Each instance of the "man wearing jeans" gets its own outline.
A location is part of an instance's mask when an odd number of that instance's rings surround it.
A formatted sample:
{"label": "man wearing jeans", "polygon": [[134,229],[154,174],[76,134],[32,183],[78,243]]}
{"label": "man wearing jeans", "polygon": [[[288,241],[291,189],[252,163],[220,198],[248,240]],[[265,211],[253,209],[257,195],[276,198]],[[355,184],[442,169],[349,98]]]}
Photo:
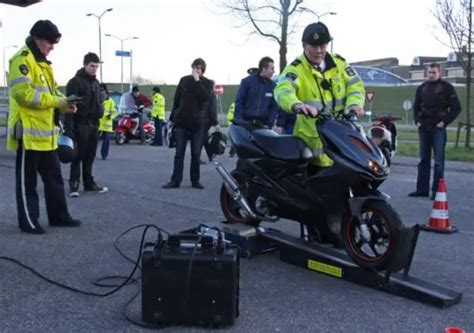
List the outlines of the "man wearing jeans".
{"label": "man wearing jeans", "polygon": [[192,62],[192,74],[181,78],[175,93],[173,106],[169,121],[175,124],[176,132],[176,150],[173,173],[169,182],[162,187],[166,189],[175,188],[179,188],[183,178],[183,168],[185,151],[188,138],[191,140],[191,162],[190,175],[192,187],[198,189],[203,189],[204,187],[200,182],[200,156],[201,152],[204,122],[204,117],[207,113],[213,92],[213,88],[214,82],[203,76],[206,68],[206,64],[203,59],[199,58]]}
{"label": "man wearing jeans", "polygon": [[431,166],[431,152],[433,149],[435,162],[434,169],[433,182],[431,186],[431,200],[434,200],[437,191],[439,180],[444,177],[445,148],[447,139],[446,128],[448,124],[455,120],[461,111],[460,103],[453,86],[449,83],[441,79],[441,69],[439,64],[435,63],[431,63],[427,69],[428,80],[419,86],[416,91],[414,106],[414,120],[418,130],[420,146],[420,161],[418,165],[418,171],[416,191],[409,194],[410,197],[428,197]]}

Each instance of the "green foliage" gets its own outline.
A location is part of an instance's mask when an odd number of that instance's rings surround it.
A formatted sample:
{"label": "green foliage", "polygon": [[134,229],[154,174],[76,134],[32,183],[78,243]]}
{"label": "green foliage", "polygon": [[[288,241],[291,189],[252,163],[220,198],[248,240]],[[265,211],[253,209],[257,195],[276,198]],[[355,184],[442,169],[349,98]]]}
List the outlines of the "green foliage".
{"label": "green foliage", "polygon": [[[461,147],[456,148],[452,145],[448,145],[450,146],[446,147],[445,156],[446,160],[455,161],[465,161],[474,162],[474,149],[468,149]],[[414,142],[399,142],[397,149],[397,155],[406,156],[419,157],[419,144]]]}

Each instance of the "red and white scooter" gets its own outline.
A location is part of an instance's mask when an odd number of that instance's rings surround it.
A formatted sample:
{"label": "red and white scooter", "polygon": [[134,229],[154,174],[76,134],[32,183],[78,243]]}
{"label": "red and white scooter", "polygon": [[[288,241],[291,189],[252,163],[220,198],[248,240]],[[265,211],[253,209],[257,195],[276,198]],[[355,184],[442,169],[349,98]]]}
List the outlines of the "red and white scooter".
{"label": "red and white scooter", "polygon": [[391,165],[391,159],[394,155],[396,151],[397,145],[397,131],[395,121],[400,120],[400,117],[389,114],[385,114],[383,115],[379,115],[372,118],[373,121],[377,121],[379,123],[373,124],[367,132],[367,137],[371,139],[380,149],[385,157],[389,166]]}

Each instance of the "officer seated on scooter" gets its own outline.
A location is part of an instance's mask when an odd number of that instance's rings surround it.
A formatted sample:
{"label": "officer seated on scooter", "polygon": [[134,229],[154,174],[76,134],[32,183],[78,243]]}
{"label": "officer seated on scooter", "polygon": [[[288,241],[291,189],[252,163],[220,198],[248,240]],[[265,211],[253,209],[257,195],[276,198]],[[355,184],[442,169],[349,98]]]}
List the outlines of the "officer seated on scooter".
{"label": "officer seated on scooter", "polygon": [[317,132],[315,118],[319,111],[326,109],[334,113],[343,112],[347,113],[351,112],[360,117],[364,114],[365,89],[362,81],[352,67],[340,55],[327,53],[327,48],[331,38],[328,28],[321,21],[307,26],[302,34],[303,54],[286,67],[280,77],[274,92],[275,99],[280,107],[285,111],[291,113],[297,113],[297,117],[294,130],[294,135],[300,137],[308,146],[312,150],[315,157],[311,162],[315,167],[329,167],[334,163],[328,156],[322,153],[322,143]]}

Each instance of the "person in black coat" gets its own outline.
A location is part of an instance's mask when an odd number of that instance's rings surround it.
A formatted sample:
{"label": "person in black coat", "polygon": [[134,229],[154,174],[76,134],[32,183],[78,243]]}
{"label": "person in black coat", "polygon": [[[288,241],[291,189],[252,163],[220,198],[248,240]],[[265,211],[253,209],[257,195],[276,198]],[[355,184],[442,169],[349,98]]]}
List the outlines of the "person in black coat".
{"label": "person in black coat", "polygon": [[103,114],[103,110],[99,82],[96,78],[96,73],[99,67],[100,59],[95,53],[89,53],[84,56],[83,63],[84,67],[78,70],[75,76],[67,83],[66,90],[67,97],[73,95],[82,97],[82,100],[78,107],[77,113],[65,115],[65,129],[66,135],[70,136],[77,145],[78,153],[76,158],[71,164],[69,183],[70,187],[69,197],[78,197],[81,169],[81,162],[82,164],[83,185],[85,191],[100,193],[104,193],[109,190],[105,187],[101,187],[96,184],[92,175],[92,168],[96,153],[98,142],[98,128],[99,120]]}
{"label": "person in black coat", "polygon": [[[216,95],[214,92],[214,88],[213,86],[210,99],[208,104],[204,111],[203,134],[203,139],[202,146],[205,148],[208,143],[209,137],[209,132],[210,128],[214,126],[218,126],[217,111],[217,100]],[[205,162],[200,159],[200,164],[205,164]],[[213,159],[208,155],[210,162]]]}
{"label": "person in black coat", "polygon": [[183,177],[183,168],[187,139],[190,138],[191,144],[191,162],[190,177],[193,188],[202,189],[205,187],[200,183],[200,156],[202,145],[203,132],[205,123],[204,118],[207,114],[212,96],[214,83],[210,80],[203,76],[207,65],[203,59],[199,58],[193,61],[192,66],[192,74],[181,78],[175,93],[173,106],[169,121],[173,123],[176,129],[176,149],[173,173],[169,182],[162,187],[167,189],[179,187]]}
{"label": "person in black coat", "polygon": [[416,191],[409,194],[410,197],[428,197],[430,188],[431,150],[434,154],[434,166],[433,181],[431,185],[431,200],[434,200],[438,187],[439,180],[444,177],[445,149],[447,138],[446,126],[454,121],[461,111],[461,106],[454,87],[448,82],[441,79],[441,69],[438,63],[433,63],[428,66],[427,71],[428,80],[419,86],[416,91],[414,106],[413,110],[414,114],[414,121],[418,129],[420,148],[420,161],[418,165],[418,171],[416,187]]}

